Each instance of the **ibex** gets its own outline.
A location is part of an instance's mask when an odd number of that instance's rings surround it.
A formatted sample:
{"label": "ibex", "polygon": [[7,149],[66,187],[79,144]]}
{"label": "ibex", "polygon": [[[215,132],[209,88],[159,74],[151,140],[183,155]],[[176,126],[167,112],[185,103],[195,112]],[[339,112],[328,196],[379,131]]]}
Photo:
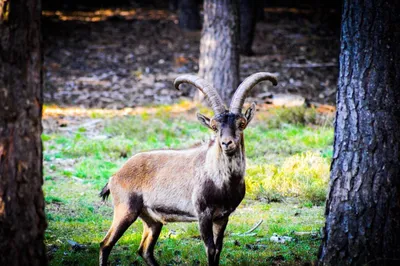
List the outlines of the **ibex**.
{"label": "ibex", "polygon": [[99,195],[105,200],[111,192],[114,208],[114,215],[111,227],[100,245],[100,265],[106,265],[111,249],[127,229],[138,217],[142,219],[144,228],[142,238],[138,252],[148,265],[158,265],[154,257],[153,251],[163,225],[169,222],[187,222],[198,221],[201,237],[204,242],[208,258],[208,265],[218,265],[223,243],[224,231],[227,225],[229,216],[241,202],[245,194],[245,149],[243,132],[253,118],[255,111],[254,102],[243,116],[242,109],[247,93],[258,83],[264,80],[270,80],[275,86],[278,82],[275,76],[266,72],[261,72],[252,75],[242,82],[233,96],[229,110],[226,109],[221,98],[215,89],[204,80],[193,75],[183,75],[175,79],[174,85],[178,90],[180,84],[187,83],[197,87],[208,99],[215,114],[211,119],[198,113],[197,117],[200,123],[215,132],[215,138],[207,143],[184,150],[158,150],[139,153],[130,158],[120,170],[112,176]]}

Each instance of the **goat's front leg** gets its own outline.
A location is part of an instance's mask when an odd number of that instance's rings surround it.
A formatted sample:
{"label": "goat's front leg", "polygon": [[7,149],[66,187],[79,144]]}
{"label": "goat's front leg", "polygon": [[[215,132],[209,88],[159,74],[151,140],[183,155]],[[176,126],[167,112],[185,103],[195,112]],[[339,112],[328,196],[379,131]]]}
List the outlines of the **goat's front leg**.
{"label": "goat's front leg", "polygon": [[229,217],[227,217],[213,222],[213,231],[215,247],[215,255],[214,262],[215,260],[215,265],[219,265],[220,255],[222,250],[223,244],[224,233],[228,222]]}
{"label": "goat's front leg", "polygon": [[206,250],[208,258],[208,265],[211,266],[218,265],[216,264],[215,263],[215,256],[216,252],[213,234],[213,223],[211,211],[208,211],[208,210],[199,215],[199,226],[201,237],[205,245]]}

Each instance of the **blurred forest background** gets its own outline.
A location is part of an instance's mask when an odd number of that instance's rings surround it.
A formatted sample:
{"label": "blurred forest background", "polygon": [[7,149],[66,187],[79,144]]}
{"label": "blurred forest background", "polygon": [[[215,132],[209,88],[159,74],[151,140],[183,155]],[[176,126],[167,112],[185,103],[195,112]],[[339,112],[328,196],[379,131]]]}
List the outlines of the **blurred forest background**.
{"label": "blurred forest background", "polygon": [[[148,104],[165,104],[176,103],[179,99],[192,97],[196,91],[191,89],[180,91],[172,91],[172,82],[177,75],[185,73],[198,73],[201,31],[188,31],[179,26],[179,6],[167,1],[120,1],[109,3],[105,1],[44,1],[43,24],[43,35],[45,47],[45,84],[44,95],[46,103],[52,102],[62,106],[70,105],[103,108],[114,108],[133,107]],[[269,88],[263,84],[257,87],[253,92],[253,96],[260,100],[268,101],[276,93],[275,99],[295,95],[300,99],[322,103],[334,104],[338,72],[339,39],[340,27],[340,5],[321,4],[317,1],[283,1],[253,1],[264,7],[259,9],[252,48],[255,56],[240,56],[240,80],[257,71],[269,71],[279,74],[279,87]],[[201,2],[197,1],[196,9],[201,10]]]}

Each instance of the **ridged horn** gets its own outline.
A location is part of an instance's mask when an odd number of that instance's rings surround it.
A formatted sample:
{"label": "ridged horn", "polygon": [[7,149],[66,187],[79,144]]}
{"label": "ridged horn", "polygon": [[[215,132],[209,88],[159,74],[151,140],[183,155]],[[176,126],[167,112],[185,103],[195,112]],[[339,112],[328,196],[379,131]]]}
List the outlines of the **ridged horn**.
{"label": "ridged horn", "polygon": [[253,87],[262,81],[267,80],[271,81],[274,86],[278,84],[276,76],[268,72],[258,72],[248,77],[240,84],[232,98],[229,111],[236,114],[241,114],[242,108],[248,93]]}
{"label": "ridged horn", "polygon": [[179,85],[183,83],[187,83],[192,85],[199,89],[206,97],[209,101],[211,105],[211,107],[216,115],[225,112],[226,110],[222,100],[220,96],[217,92],[215,88],[208,83],[203,79],[194,75],[187,74],[179,76],[175,79],[174,84],[175,88],[179,90]]}

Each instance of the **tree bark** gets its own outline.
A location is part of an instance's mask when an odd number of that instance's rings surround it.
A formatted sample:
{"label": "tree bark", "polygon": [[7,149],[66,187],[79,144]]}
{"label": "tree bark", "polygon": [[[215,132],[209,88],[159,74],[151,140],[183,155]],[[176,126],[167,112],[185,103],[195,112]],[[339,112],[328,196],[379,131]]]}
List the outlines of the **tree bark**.
{"label": "tree bark", "polygon": [[201,28],[200,14],[199,10],[198,1],[196,0],[179,0],[178,5],[179,25],[181,29],[192,31],[200,30]]}
{"label": "tree bark", "polygon": [[334,152],[331,170],[331,186],[326,208],[326,220],[323,239],[319,254],[319,265],[387,265],[398,264],[400,260],[400,44],[400,2],[396,0],[385,1],[381,0],[345,0],[342,17],[340,72],[337,99],[337,110],[335,128]]}
{"label": "tree bark", "polygon": [[239,83],[239,33],[238,0],[204,0],[204,20],[201,40],[200,45],[199,75],[204,78],[217,89],[225,103],[228,104]]}
{"label": "tree bark", "polygon": [[252,50],[252,46],[257,18],[257,13],[261,5],[259,1],[253,0],[240,0],[240,53],[249,56],[254,55],[254,52]]}
{"label": "tree bark", "polygon": [[46,253],[44,243],[44,232],[46,227],[43,192],[41,187],[43,182],[42,173],[41,115],[42,111],[42,67],[41,28],[41,0],[10,0],[8,8],[9,12],[0,23],[0,165],[0,265],[47,265]]}

